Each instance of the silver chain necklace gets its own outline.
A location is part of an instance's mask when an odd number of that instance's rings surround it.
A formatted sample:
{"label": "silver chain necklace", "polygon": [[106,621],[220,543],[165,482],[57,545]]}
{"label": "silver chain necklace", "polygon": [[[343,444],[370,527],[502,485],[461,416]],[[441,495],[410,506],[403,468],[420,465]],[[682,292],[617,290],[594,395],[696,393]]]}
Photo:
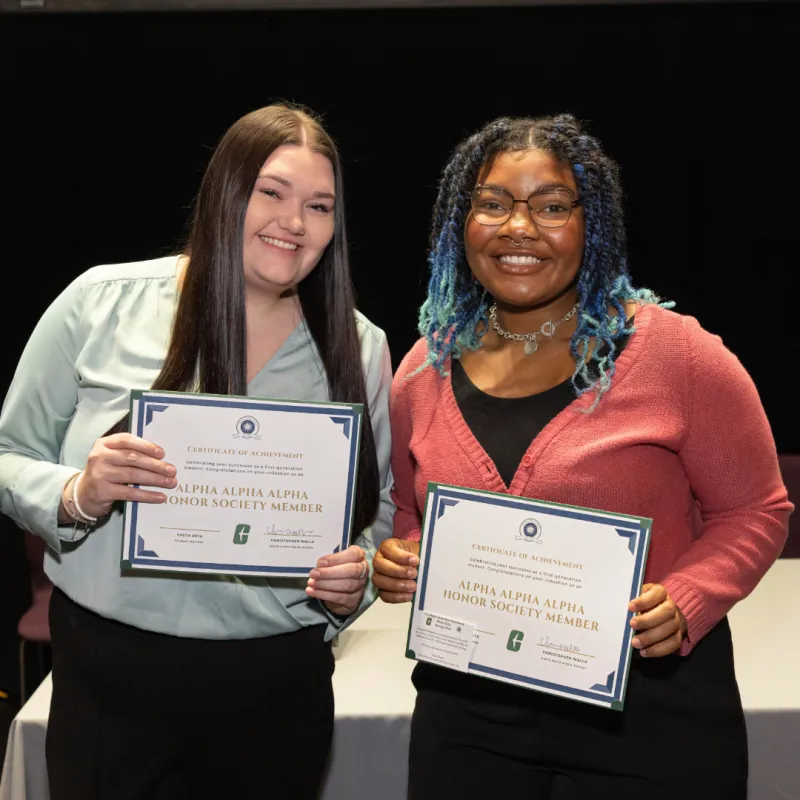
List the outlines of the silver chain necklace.
{"label": "silver chain necklace", "polygon": [[506,339],[516,341],[524,342],[524,351],[525,355],[530,356],[538,350],[538,344],[537,337],[542,336],[546,338],[551,338],[554,334],[558,326],[574,317],[578,309],[578,303],[565,315],[561,319],[554,323],[550,320],[543,323],[539,330],[531,333],[521,334],[512,333],[505,330],[501,327],[497,320],[497,308],[495,303],[489,308],[489,320],[492,327],[496,333]]}

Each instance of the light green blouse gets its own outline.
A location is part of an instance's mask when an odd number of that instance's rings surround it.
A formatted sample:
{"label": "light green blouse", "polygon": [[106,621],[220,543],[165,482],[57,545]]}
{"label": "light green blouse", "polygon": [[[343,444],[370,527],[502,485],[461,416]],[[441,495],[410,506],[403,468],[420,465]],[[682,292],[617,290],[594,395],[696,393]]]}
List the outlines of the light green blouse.
{"label": "light green blouse", "polygon": [[[89,534],[56,521],[62,488],[72,474],[83,467],[94,442],[127,413],[130,390],[149,388],[159,372],[168,346],[177,298],[177,256],[142,262],[94,267],[79,277],[56,299],[38,323],[24,351],[0,415],[0,509],[23,528],[43,537],[48,544],[44,566],[53,583],[79,604],[103,616],[147,630],[185,637],[227,639],[263,637],[293,631],[308,625],[328,623],[328,639],[343,626],[323,605],[305,594],[306,579],[273,579],[198,575],[165,577],[120,572],[122,512],[116,511]],[[390,534],[394,509],[391,499],[389,398],[391,367],[385,333],[356,312],[380,474],[381,500],[377,520],[355,540],[371,558],[379,544]],[[248,386],[248,395],[314,401],[330,401],[319,354],[302,322]],[[376,596],[370,582],[360,609],[348,622],[369,606]]]}

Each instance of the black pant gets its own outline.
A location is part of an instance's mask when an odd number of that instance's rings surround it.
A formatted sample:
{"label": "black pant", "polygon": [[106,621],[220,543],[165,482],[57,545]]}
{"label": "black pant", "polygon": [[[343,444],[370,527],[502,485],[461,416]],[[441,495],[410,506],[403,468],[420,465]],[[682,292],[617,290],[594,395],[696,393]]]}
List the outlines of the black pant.
{"label": "black pant", "polygon": [[643,659],[634,654],[624,708],[620,713],[420,663],[412,676],[418,693],[411,729],[409,800],[440,800],[451,797],[501,797],[525,800],[746,800],[747,788],[747,740],[740,698],[734,674],[732,646],[727,620],[722,620],[686,658]]}
{"label": "black pant", "polygon": [[316,797],[328,756],[333,731],[332,652],[323,640],[324,626],[316,626],[293,633],[262,639],[219,641],[186,639],[147,632],[102,618],[78,606],[56,589],[49,609],[53,650],[53,693],[46,745],[47,765],[52,800],[181,800],[191,798],[268,797],[272,800],[309,800]]}

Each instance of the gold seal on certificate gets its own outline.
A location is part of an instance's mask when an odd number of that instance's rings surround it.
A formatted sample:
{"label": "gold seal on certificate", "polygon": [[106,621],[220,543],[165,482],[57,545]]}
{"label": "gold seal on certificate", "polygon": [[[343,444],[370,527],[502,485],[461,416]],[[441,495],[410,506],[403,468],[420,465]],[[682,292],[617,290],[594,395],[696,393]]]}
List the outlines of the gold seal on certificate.
{"label": "gold seal on certificate", "polygon": [[618,710],[623,707],[631,654],[630,601],[640,594],[652,523],[650,519],[430,483],[422,529],[418,586],[413,604],[407,648],[408,657],[527,688]]}
{"label": "gold seal on certificate", "polygon": [[346,548],[350,541],[363,407],[358,405],[304,402],[138,390],[131,397],[130,432],[161,446],[177,471],[178,487],[166,492],[166,504],[126,503],[121,566],[126,570],[137,569],[270,576],[306,575],[320,556]]}

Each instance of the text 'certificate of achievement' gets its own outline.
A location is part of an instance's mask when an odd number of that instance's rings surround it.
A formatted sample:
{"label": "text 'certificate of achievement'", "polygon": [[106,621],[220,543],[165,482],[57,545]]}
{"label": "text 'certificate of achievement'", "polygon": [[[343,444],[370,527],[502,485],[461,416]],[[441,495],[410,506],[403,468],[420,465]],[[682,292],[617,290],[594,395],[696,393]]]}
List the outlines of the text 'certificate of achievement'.
{"label": "text 'certificate of achievement'", "polygon": [[640,595],[652,521],[648,519],[431,483],[428,489],[421,544],[418,584],[412,611],[406,656],[519,686],[618,710],[622,710],[631,655],[630,601]]}
{"label": "text 'certificate of achievement'", "polygon": [[152,391],[134,391],[131,400],[131,433],[163,447],[166,461],[176,466],[178,486],[171,490],[159,489],[169,498],[164,504],[126,503],[121,567],[125,570],[136,569],[270,576],[306,575],[319,557],[348,547],[352,523],[363,406]]}

